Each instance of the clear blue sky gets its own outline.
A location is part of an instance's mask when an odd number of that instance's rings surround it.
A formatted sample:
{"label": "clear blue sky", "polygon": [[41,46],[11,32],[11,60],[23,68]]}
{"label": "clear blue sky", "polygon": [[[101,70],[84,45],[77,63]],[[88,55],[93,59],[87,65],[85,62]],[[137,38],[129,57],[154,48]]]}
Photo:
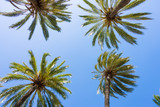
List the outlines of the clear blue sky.
{"label": "clear blue sky", "polygon": [[[71,0],[72,7],[71,5],[68,10],[73,12],[72,17],[72,23],[66,23],[66,22],[59,24],[62,28],[62,32],[60,33],[50,30],[50,38],[46,42],[44,38],[40,26],[36,27],[36,30],[31,40],[28,40],[29,33],[27,29],[29,28],[30,22],[26,23],[22,28],[18,30],[14,29],[10,29],[8,26],[19,20],[19,19],[23,17],[12,18],[8,17],[0,16],[0,77],[4,77],[7,73],[11,73],[11,69],[9,69],[10,62],[15,62],[20,63],[24,62],[28,63],[29,59],[29,55],[27,51],[31,49],[34,53],[39,65],[42,56],[44,52],[49,52],[52,56],[48,58],[48,62],[52,60],[57,56],[61,56],[61,60],[66,60],[65,64],[71,66],[67,69],[66,73],[72,73],[71,83],[66,86],[74,93],[68,96],[68,100],[61,100],[65,107],[104,107],[104,98],[102,94],[96,94],[97,87],[99,82],[98,80],[92,80],[93,74],[90,72],[94,70],[94,66],[97,62],[97,59],[100,54],[106,50],[111,51],[105,47],[102,52],[100,48],[97,43],[96,46],[92,48],[92,37],[84,37],[85,32],[91,27],[89,26],[83,28],[79,26],[84,22],[78,15],[87,14],[77,7],[78,3],[86,7],[82,0]],[[144,35],[134,35],[137,37],[138,45],[133,46],[121,40],[122,42],[119,49],[119,52],[124,52],[124,57],[130,56],[132,61],[128,62],[136,66],[136,74],[141,77],[136,81],[138,85],[132,93],[128,93],[127,98],[119,97],[119,99],[111,98],[111,107],[156,107],[152,100],[154,94],[160,94],[159,88],[160,78],[160,72],[159,68],[160,64],[160,33],[159,35],[160,27],[160,5],[159,7],[160,1],[158,0],[147,0],[147,1],[135,9],[129,11],[132,12],[150,12],[153,14],[149,16],[155,20],[148,21],[143,21],[143,24],[148,28],[144,31]],[[10,11],[14,8],[7,1],[1,0],[0,7],[0,11]],[[6,84],[7,88],[13,84]],[[94,2],[93,0],[89,0]],[[18,81],[19,83],[22,81]]]}

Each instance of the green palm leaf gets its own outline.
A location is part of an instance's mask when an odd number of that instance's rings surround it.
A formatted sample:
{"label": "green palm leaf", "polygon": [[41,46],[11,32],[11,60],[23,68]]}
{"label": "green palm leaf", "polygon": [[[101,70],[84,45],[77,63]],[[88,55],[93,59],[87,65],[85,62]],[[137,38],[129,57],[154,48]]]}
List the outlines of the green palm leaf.
{"label": "green palm leaf", "polygon": [[156,95],[154,95],[154,99],[153,100],[155,103],[156,104],[159,106],[160,106],[160,96]]}
{"label": "green palm leaf", "polygon": [[31,39],[36,26],[37,22],[37,15],[32,22],[32,23],[29,28],[30,32],[29,39],[28,37],[29,41]]}
{"label": "green palm leaf", "polygon": [[0,12],[0,15],[12,17],[18,16],[23,14],[23,11],[15,11],[13,12]]}
{"label": "green palm leaf", "polygon": [[16,29],[18,29],[25,24],[25,23],[29,18],[31,15],[31,13],[30,13],[28,14],[27,14],[25,18],[16,23],[11,25],[10,28],[14,28],[19,27]]}
{"label": "green palm leaf", "polygon": [[146,0],[135,0],[129,4],[122,9],[123,11],[126,10],[131,9],[139,5],[145,1]]}
{"label": "green palm leaf", "polygon": [[42,28],[43,34],[46,40],[50,37],[49,36],[48,30],[45,24],[45,20],[43,16],[42,15],[38,15],[40,16],[40,24]]}
{"label": "green palm leaf", "polygon": [[120,27],[116,26],[114,26],[114,28],[121,37],[128,42],[132,44],[138,44],[136,42],[136,38],[135,38],[131,36],[122,29]]}

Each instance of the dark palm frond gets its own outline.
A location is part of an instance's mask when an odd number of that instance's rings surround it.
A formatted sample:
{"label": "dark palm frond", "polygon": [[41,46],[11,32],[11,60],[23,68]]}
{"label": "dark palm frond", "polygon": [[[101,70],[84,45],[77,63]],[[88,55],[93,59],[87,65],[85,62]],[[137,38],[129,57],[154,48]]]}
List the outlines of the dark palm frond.
{"label": "dark palm frond", "polygon": [[127,10],[128,10],[133,8],[137,6],[146,1],[147,0],[135,0],[133,1],[127,5],[122,9],[120,10],[124,10],[122,11]]}
{"label": "dark palm frond", "polygon": [[18,16],[23,14],[25,12],[21,11],[16,11],[12,12],[0,12],[0,15],[12,17]]}
{"label": "dark palm frond", "polygon": [[46,40],[50,37],[49,36],[48,30],[45,24],[45,20],[43,16],[41,14],[40,16],[40,23],[43,33],[44,36]]}
{"label": "dark palm frond", "polygon": [[32,23],[29,28],[30,32],[29,39],[28,37],[29,41],[31,39],[36,26],[37,22],[37,15],[32,22]]}
{"label": "dark palm frond", "polygon": [[128,63],[130,59],[127,57],[125,58],[121,57],[122,53],[118,54],[113,50],[113,51],[109,53],[110,52],[105,52],[100,55],[97,60],[98,63],[95,65],[95,69],[96,71],[92,73],[95,73],[94,78],[95,79],[99,79],[100,81],[97,92],[98,94],[100,89],[101,93],[105,94],[105,86],[107,85],[109,85],[105,83],[106,79],[109,79],[110,83],[110,95],[114,97],[117,97],[116,94],[120,95],[125,97],[127,94],[127,92],[131,92],[133,91],[133,87],[137,85],[135,83],[135,79],[139,78],[139,76],[134,75],[135,71],[133,70],[134,68],[134,66],[125,64]]}
{"label": "dark palm frond", "polygon": [[17,28],[18,29],[25,24],[26,21],[30,18],[31,14],[30,12],[29,14],[27,14],[25,18],[16,23],[11,25],[11,26],[8,27],[12,28]]}
{"label": "dark palm frond", "polygon": [[[99,6],[97,6],[90,2],[86,0],[82,0],[90,7],[89,9],[85,8],[80,5],[77,6],[81,8],[81,9],[89,13],[88,15],[80,15],[85,21],[86,22],[82,24],[83,27],[88,25],[92,25],[94,26],[90,28],[85,35],[93,35],[93,40],[92,45],[94,46],[97,39],[98,39],[98,43],[102,49],[105,43],[108,48],[111,48],[111,46],[117,49],[118,49],[118,45],[120,42],[118,39],[117,35],[118,35],[124,39],[129,43],[132,44],[137,44],[136,42],[136,38],[129,34],[129,32],[131,32],[137,34],[143,34],[143,32],[141,30],[145,28],[142,25],[141,27],[141,23],[133,23],[129,21],[132,20],[136,21],[143,20],[150,20],[152,19],[147,17],[147,15],[150,15],[150,13],[144,12],[132,13],[126,14],[125,15],[123,11],[131,9],[137,6],[145,1],[146,0],[133,0],[131,3],[130,0],[125,1],[125,0],[101,0],[95,0],[98,5]],[[101,31],[98,29],[101,28]],[[127,32],[125,30],[126,28]],[[125,2],[124,4],[122,3]],[[102,28],[100,27],[103,26]]]}
{"label": "dark palm frond", "polygon": [[135,38],[131,36],[121,28],[117,26],[114,26],[114,28],[121,37],[125,40],[131,44],[138,44],[136,42],[136,38]]}
{"label": "dark palm frond", "polygon": [[[7,0],[17,9],[12,12],[0,12],[0,15],[12,17],[23,15],[26,15],[25,18],[16,23],[11,25],[10,27],[12,28],[16,28],[18,29],[26,23],[31,16],[33,17],[33,20],[28,30],[30,31],[29,38],[28,37],[29,41],[32,37],[36,25],[38,20],[36,19],[39,19],[40,24],[42,28],[43,34],[46,40],[49,38],[49,33],[47,28],[49,27],[50,28],[53,30],[60,32],[61,30],[62,29],[58,26],[58,22],[67,21],[65,22],[70,22],[71,17],[70,16],[71,12],[66,11],[69,5],[70,4],[65,4],[69,1],[67,0],[57,0],[59,1],[53,0]],[[59,20],[61,21],[58,21]]]}
{"label": "dark palm frond", "polygon": [[[69,83],[68,76],[71,76],[71,74],[62,74],[66,69],[69,66],[61,66],[63,65],[65,61],[64,61],[60,64],[57,66],[55,66],[57,62],[60,57],[56,57],[51,63],[47,64],[47,62],[46,57],[49,56],[49,53],[44,53],[41,62],[40,67],[40,71],[37,70],[36,60],[32,51],[29,51],[30,57],[31,57],[30,61],[29,61],[32,68],[29,68],[24,62],[23,65],[16,63],[11,63],[11,64],[10,68],[13,69],[13,73],[11,74],[9,74],[5,77],[1,78],[0,82],[7,82],[15,80],[24,80],[29,81],[29,84],[19,85],[9,88],[4,89],[0,94],[1,103],[4,102],[3,105],[4,106],[8,106],[17,107],[21,106],[26,107],[32,107],[34,102],[34,99],[38,98],[38,106],[45,107],[49,106],[52,107],[63,107],[62,102],[61,104],[60,99],[57,98],[57,94],[58,95],[65,99],[67,98],[67,93],[68,91],[71,95],[71,91],[68,88],[64,86],[65,83]],[[16,71],[16,75],[15,73]]]}

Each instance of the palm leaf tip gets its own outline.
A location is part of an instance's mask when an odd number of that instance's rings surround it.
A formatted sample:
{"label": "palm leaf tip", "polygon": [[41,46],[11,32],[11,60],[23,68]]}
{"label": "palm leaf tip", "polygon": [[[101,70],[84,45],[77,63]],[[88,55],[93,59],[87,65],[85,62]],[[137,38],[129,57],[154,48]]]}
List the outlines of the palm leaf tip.
{"label": "palm leaf tip", "polygon": [[160,96],[159,95],[155,95],[153,96],[154,98],[153,99],[154,103],[158,105],[159,107],[160,105]]}
{"label": "palm leaf tip", "polygon": [[0,12],[0,15],[12,17],[18,16],[23,14],[23,12],[21,11],[16,11],[12,12]]}

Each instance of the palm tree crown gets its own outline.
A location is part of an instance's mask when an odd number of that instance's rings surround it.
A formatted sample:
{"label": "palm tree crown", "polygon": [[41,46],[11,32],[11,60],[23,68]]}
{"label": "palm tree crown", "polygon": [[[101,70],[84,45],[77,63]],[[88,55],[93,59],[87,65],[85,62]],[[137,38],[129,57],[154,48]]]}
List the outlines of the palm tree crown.
{"label": "palm tree crown", "polygon": [[[66,10],[68,5],[70,4],[64,4],[69,1],[67,0],[6,0],[8,1],[15,7],[19,10],[14,10],[14,12],[0,12],[1,15],[13,17],[13,16],[26,15],[25,18],[16,23],[11,25],[10,27],[12,28],[16,28],[18,29],[26,23],[28,19],[32,16],[34,19],[31,24],[29,28],[30,33],[29,38],[30,40],[32,36],[36,26],[38,18],[45,38],[47,40],[49,37],[49,35],[47,27],[51,28],[52,29],[57,31],[61,31],[61,29],[57,24],[57,22],[60,22],[65,21],[70,22],[70,12],[67,12]],[[20,6],[25,8],[20,8]],[[57,20],[58,19],[60,20]]]}
{"label": "palm tree crown", "polygon": [[114,97],[116,97],[115,93],[116,94],[123,96],[126,96],[126,92],[132,92],[133,90],[133,88],[127,86],[136,86],[135,81],[136,78],[138,78],[138,76],[132,74],[136,72],[133,70],[134,66],[125,64],[130,60],[129,57],[123,58],[121,57],[122,53],[118,54],[113,50],[113,51],[109,53],[110,52],[105,52],[99,56],[98,60],[98,64],[95,65],[95,67],[96,71],[94,71],[95,75],[93,79],[99,79],[100,81],[100,83],[98,87],[98,91],[97,91],[99,94],[99,89],[104,95],[105,93],[105,88],[107,84],[106,83],[107,80],[109,80],[110,84],[109,86],[110,92],[109,94]]}
{"label": "palm tree crown", "polygon": [[[97,39],[98,39],[98,43],[103,49],[104,41],[108,48],[111,48],[111,46],[112,46],[118,49],[118,43],[120,43],[120,41],[118,40],[116,35],[119,34],[123,39],[131,44],[136,44],[136,38],[127,33],[122,27],[133,33],[140,34],[142,34],[142,31],[139,29],[144,29],[144,27],[140,24],[142,23],[134,23],[130,20],[146,20],[151,19],[144,16],[149,14],[151,13],[139,13],[123,14],[122,12],[133,8],[145,1],[146,0],[133,0],[130,4],[129,2],[130,0],[106,0],[95,0],[99,6],[101,8],[99,8],[93,4],[86,0],[82,0],[91,8],[89,9],[87,9],[79,5],[78,6],[85,11],[86,11],[91,14],[89,15],[81,15],[80,17],[84,18],[85,22],[86,21],[82,26],[91,25],[89,24],[94,24],[93,27],[90,28],[85,35],[94,35],[92,43],[93,47],[95,44]],[[116,34],[115,32],[116,30]]]}
{"label": "palm tree crown", "polygon": [[31,82],[27,84],[23,84],[12,87],[5,89],[0,93],[0,97],[2,100],[1,102],[5,101],[6,102],[2,105],[5,106],[6,106],[10,104],[10,106],[19,107],[20,107],[21,104],[24,107],[32,107],[32,103],[33,103],[35,98],[37,98],[37,106],[44,107],[63,107],[63,106],[58,98],[57,99],[56,93],[61,96],[65,99],[67,98],[67,92],[71,93],[71,91],[63,85],[66,83],[67,83],[71,82],[66,78],[69,76],[71,76],[71,74],[59,74],[65,71],[65,69],[69,66],[61,66],[63,65],[65,61],[63,61],[60,65],[56,66],[55,67],[56,63],[60,57],[56,57],[51,63],[47,65],[46,57],[50,54],[46,53],[43,54],[45,55],[43,55],[40,67],[40,71],[37,70],[37,67],[35,58],[31,50],[29,53],[31,57],[30,62],[30,66],[31,64],[32,68],[29,68],[24,62],[23,65],[13,62],[10,67],[11,68],[13,69],[13,73],[11,74],[9,74],[1,79],[2,82],[7,82],[13,80],[26,80]]}
{"label": "palm tree crown", "polygon": [[160,96],[158,95],[154,95],[154,97],[153,101],[159,106],[160,106]]}

